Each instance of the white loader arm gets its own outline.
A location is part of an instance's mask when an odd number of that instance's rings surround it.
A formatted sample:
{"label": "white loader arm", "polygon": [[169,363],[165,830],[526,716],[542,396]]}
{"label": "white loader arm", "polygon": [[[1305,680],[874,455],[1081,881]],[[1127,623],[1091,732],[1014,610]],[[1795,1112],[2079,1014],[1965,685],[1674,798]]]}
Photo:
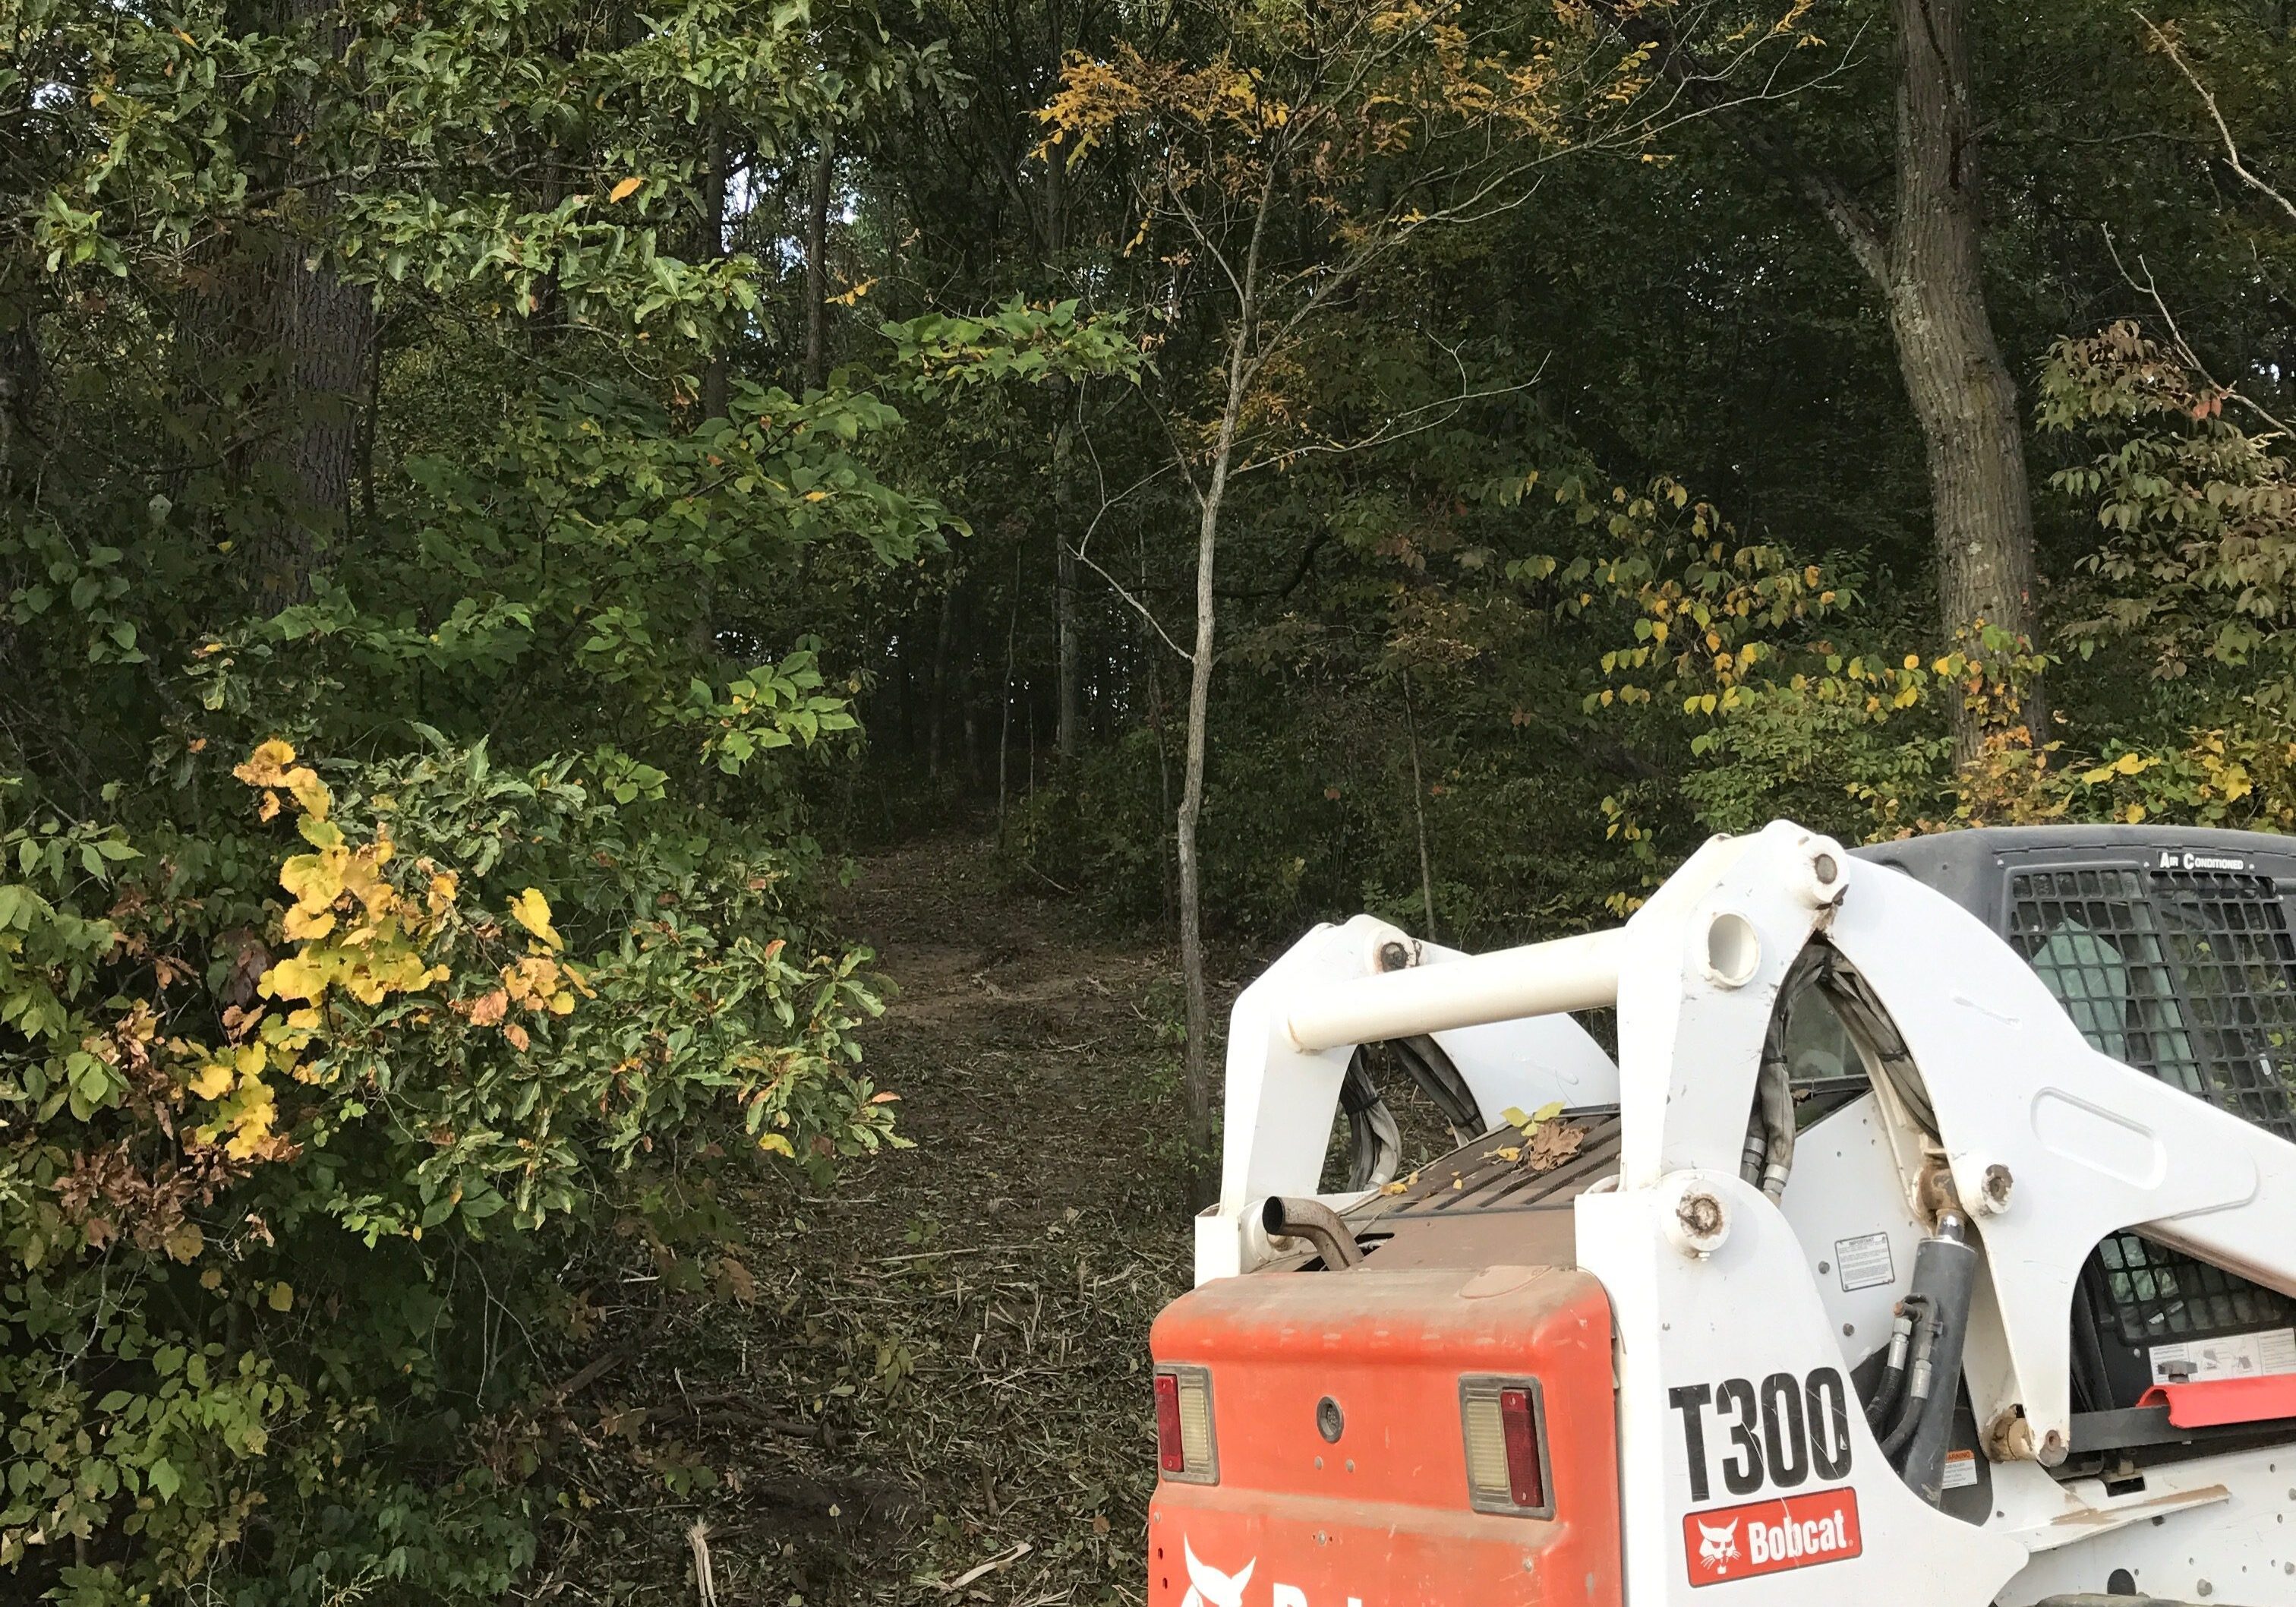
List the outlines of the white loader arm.
{"label": "white loader arm", "polygon": [[[1249,1270],[1269,1254],[1254,1209],[1269,1195],[1315,1197],[1341,1208],[1360,1196],[1316,1194],[1348,1062],[1357,1044],[1429,1032],[1450,1056],[1490,1127],[1510,1106],[1529,1111],[1556,1101],[1571,1105],[1605,1104],[1617,1099],[1618,1069],[1602,1047],[1546,993],[1533,1000],[1521,991],[1522,978],[1546,978],[1555,969],[1528,949],[1473,957],[1423,942],[1368,915],[1338,926],[1319,926],[1288,951],[1239,996],[1231,1018],[1226,1064],[1222,1191],[1219,1204],[1196,1219],[1196,1282]],[[1605,1004],[1614,986],[1615,964],[1596,954],[1566,973],[1570,987]],[[1404,970],[1382,969],[1398,944],[1412,963]]]}
{"label": "white loader arm", "polygon": [[[2083,1262],[2105,1236],[2130,1226],[2296,1295],[2296,1151],[2273,1136],[2096,1052],[2024,961],[1980,920],[1898,871],[1850,857],[1833,840],[1781,821],[1751,836],[1710,840],[1621,929],[1470,957],[1420,945],[1370,917],[1316,930],[1239,996],[1228,1038],[1222,1201],[1198,1221],[1198,1281],[1248,1269],[1266,1256],[1249,1209],[1271,1194],[1314,1195],[1353,1045],[1420,1031],[1439,1032],[1484,1106],[1620,1102],[1623,1189],[1662,1188],[1676,1173],[1738,1171],[1766,1030],[1788,967],[1821,930],[1884,1004],[1920,1073],[1960,1201],[1980,1228],[1997,1324],[1973,1326],[1969,1359],[1980,1423],[1998,1430],[2000,1452],[2056,1461],[2069,1435],[2070,1298]],[[1562,1011],[1617,1004],[1620,1051],[1613,1096],[1607,1057]],[[1923,1136],[1895,1134],[1908,1190],[1916,1185]],[[1382,972],[1381,949],[1401,941],[1417,963]]]}

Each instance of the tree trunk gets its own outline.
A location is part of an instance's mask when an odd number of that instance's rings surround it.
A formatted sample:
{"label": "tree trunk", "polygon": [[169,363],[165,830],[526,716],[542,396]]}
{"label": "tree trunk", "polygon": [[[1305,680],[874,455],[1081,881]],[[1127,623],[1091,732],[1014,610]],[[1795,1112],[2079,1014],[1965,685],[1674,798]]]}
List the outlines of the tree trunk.
{"label": "tree trunk", "polygon": [[[1890,0],[1898,42],[1896,215],[1893,226],[1884,231],[1850,186],[1751,119],[1733,115],[1727,123],[1748,152],[1793,185],[1833,228],[1884,297],[1903,378],[1924,440],[1932,496],[1932,531],[1942,635],[1965,638],[1992,668],[2001,662],[1975,635],[1979,622],[2030,638],[2036,629],[2034,536],[2014,385],[1990,328],[1980,274],[1977,129],[1972,100],[1967,0]],[[1694,104],[1719,112],[1728,107],[1720,80],[1648,8],[1603,7],[1630,39],[1652,46]],[[2038,748],[2048,740],[2049,714],[2044,685],[2036,676],[2024,683],[2022,708],[2015,710]],[[1973,758],[1982,743],[1982,721],[1956,699],[1950,712],[1956,760]]]}
{"label": "tree trunk", "polygon": [[961,578],[953,573],[941,599],[931,669],[928,713],[927,773],[936,778],[941,774],[944,722],[947,702],[948,663],[955,632],[957,594]]}
{"label": "tree trunk", "polygon": [[1425,791],[1422,771],[1421,754],[1411,697],[1409,671],[1406,668],[1401,676],[1402,702],[1406,734],[1413,793],[1413,811],[1421,876],[1425,927],[1423,936],[1430,942],[1439,941],[1430,850],[1424,812]]}
{"label": "tree trunk", "polygon": [[1052,468],[1055,546],[1054,618],[1057,651],[1057,680],[1056,751],[1062,761],[1074,761],[1081,749],[1080,632],[1077,617],[1077,561],[1074,550],[1074,499],[1071,479],[1075,421],[1072,413],[1081,406],[1081,387],[1063,381],[1056,392],[1061,416],[1054,435]]}
{"label": "tree trunk", "polygon": [[[1074,440],[1081,418],[1083,394],[1081,383],[1060,380],[1053,387],[1057,419],[1054,436],[1051,468],[1055,538],[1054,619],[1056,639],[1056,752],[1062,761],[1074,761],[1081,750],[1080,633],[1077,618],[1077,561],[1072,545],[1076,536],[1072,475]],[[1064,254],[1068,206],[1065,152],[1055,147],[1046,168],[1045,240],[1049,275],[1057,283]],[[1052,17],[1054,37],[1059,38],[1060,19]]]}
{"label": "tree trunk", "polygon": [[1007,846],[1008,766],[1017,630],[1022,576],[1021,560],[1023,549],[1016,543],[1014,575],[1008,614],[1008,630],[1004,668],[997,764],[997,841],[1000,851]]}
{"label": "tree trunk", "polygon": [[[1978,629],[1986,625],[2029,637],[2035,632],[2033,529],[2015,387],[1991,330],[1981,283],[1977,189],[1978,140],[1972,100],[1967,0],[1894,0],[1898,53],[1896,215],[1889,243],[1885,293],[1900,367],[1927,448],[1941,627],[1991,665],[2000,657],[1983,649]],[[1956,703],[1953,714],[1956,759],[1964,763],[1977,756],[1982,737],[1980,720]],[[2021,716],[2037,746],[2047,740],[2047,706],[2040,682],[2029,682]]]}
{"label": "tree trunk", "polygon": [[[726,202],[730,156],[722,119],[713,118],[706,127],[709,166],[702,193],[702,215],[700,243],[701,260],[714,262],[725,257]],[[701,402],[701,414],[704,419],[726,418],[728,409],[730,373],[722,330],[703,370]]]}
{"label": "tree trunk", "polygon": [[[372,292],[340,282],[324,260],[311,266],[312,244],[292,237],[282,242],[271,324],[280,375],[275,402],[282,426],[274,449],[288,505],[266,537],[250,544],[254,588],[265,607],[274,610],[308,600],[328,542],[345,527],[353,486],[361,474],[361,407],[366,389],[365,365],[374,342]],[[294,101],[283,109],[279,128],[288,160],[324,164],[325,156],[303,153],[304,141],[316,127],[313,107],[306,101]],[[349,44],[349,33],[323,21],[336,9],[326,0],[291,0],[291,15],[295,23],[316,22],[314,43],[340,56]],[[304,192],[304,203],[320,225],[334,209],[334,184],[316,184]]]}
{"label": "tree trunk", "polygon": [[1224,405],[1201,505],[1196,559],[1195,613],[1181,800],[1177,813],[1175,835],[1186,1036],[1185,1063],[1190,1171],[1188,1187],[1191,1210],[1201,1210],[1217,1193],[1210,1149],[1211,1088],[1208,988],[1202,940],[1198,832],[1203,794],[1209,709],[1216,630],[1215,568],[1219,516],[1228,480],[1248,377],[1248,361],[1258,299],[1257,267],[1272,205],[1275,178],[1272,167],[1261,193],[1244,269],[1237,285],[1238,303],[1231,340]]}
{"label": "tree trunk", "polygon": [[810,390],[824,388],[826,377],[827,273],[825,257],[828,218],[834,169],[833,135],[825,130],[821,134],[809,201],[807,238],[807,324],[803,387]]}

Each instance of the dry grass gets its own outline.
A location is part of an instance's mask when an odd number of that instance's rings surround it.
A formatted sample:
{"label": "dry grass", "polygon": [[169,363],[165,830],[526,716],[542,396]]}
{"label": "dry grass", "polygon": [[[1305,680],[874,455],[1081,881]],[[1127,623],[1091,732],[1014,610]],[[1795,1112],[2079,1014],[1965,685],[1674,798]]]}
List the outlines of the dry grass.
{"label": "dry grass", "polygon": [[741,1208],[753,1300],[719,1300],[668,1324],[594,1388],[570,1457],[580,1482],[530,1600],[664,1603],[701,1602],[702,1562],[718,1607],[859,1603],[1103,1603],[1140,1601],[1144,1505],[1153,1482],[1145,1332],[1157,1309],[1185,1286],[1187,1242],[1177,1153],[1169,957],[1097,936],[1069,909],[1012,890],[977,847],[946,839],[873,860],[840,913],[845,928],[874,941],[899,998],[866,1042],[873,1075],[903,1095],[903,1128],[918,1147],[857,1166],[824,1196],[761,1186]]}

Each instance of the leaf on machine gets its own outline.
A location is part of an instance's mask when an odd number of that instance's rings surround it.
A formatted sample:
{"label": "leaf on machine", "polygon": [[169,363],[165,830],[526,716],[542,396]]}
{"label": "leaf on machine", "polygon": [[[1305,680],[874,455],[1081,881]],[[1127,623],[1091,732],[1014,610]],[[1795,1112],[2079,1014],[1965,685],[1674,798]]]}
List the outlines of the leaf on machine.
{"label": "leaf on machine", "polygon": [[1587,1135],[1587,1130],[1557,1119],[1548,1119],[1529,1133],[1523,1150],[1523,1163],[1535,1173],[1554,1170],[1577,1155]]}

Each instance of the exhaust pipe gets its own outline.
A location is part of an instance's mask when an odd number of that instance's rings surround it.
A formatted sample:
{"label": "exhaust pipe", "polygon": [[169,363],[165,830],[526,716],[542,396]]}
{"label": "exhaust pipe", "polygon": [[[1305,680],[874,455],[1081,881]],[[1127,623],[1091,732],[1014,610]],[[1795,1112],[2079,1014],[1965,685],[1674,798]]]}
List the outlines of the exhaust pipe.
{"label": "exhaust pipe", "polygon": [[1303,1238],[1314,1246],[1329,1269],[1342,1270],[1358,1264],[1365,1259],[1346,1223],[1333,1210],[1316,1201],[1276,1195],[1267,1197],[1261,1209],[1261,1223],[1269,1238]]}

